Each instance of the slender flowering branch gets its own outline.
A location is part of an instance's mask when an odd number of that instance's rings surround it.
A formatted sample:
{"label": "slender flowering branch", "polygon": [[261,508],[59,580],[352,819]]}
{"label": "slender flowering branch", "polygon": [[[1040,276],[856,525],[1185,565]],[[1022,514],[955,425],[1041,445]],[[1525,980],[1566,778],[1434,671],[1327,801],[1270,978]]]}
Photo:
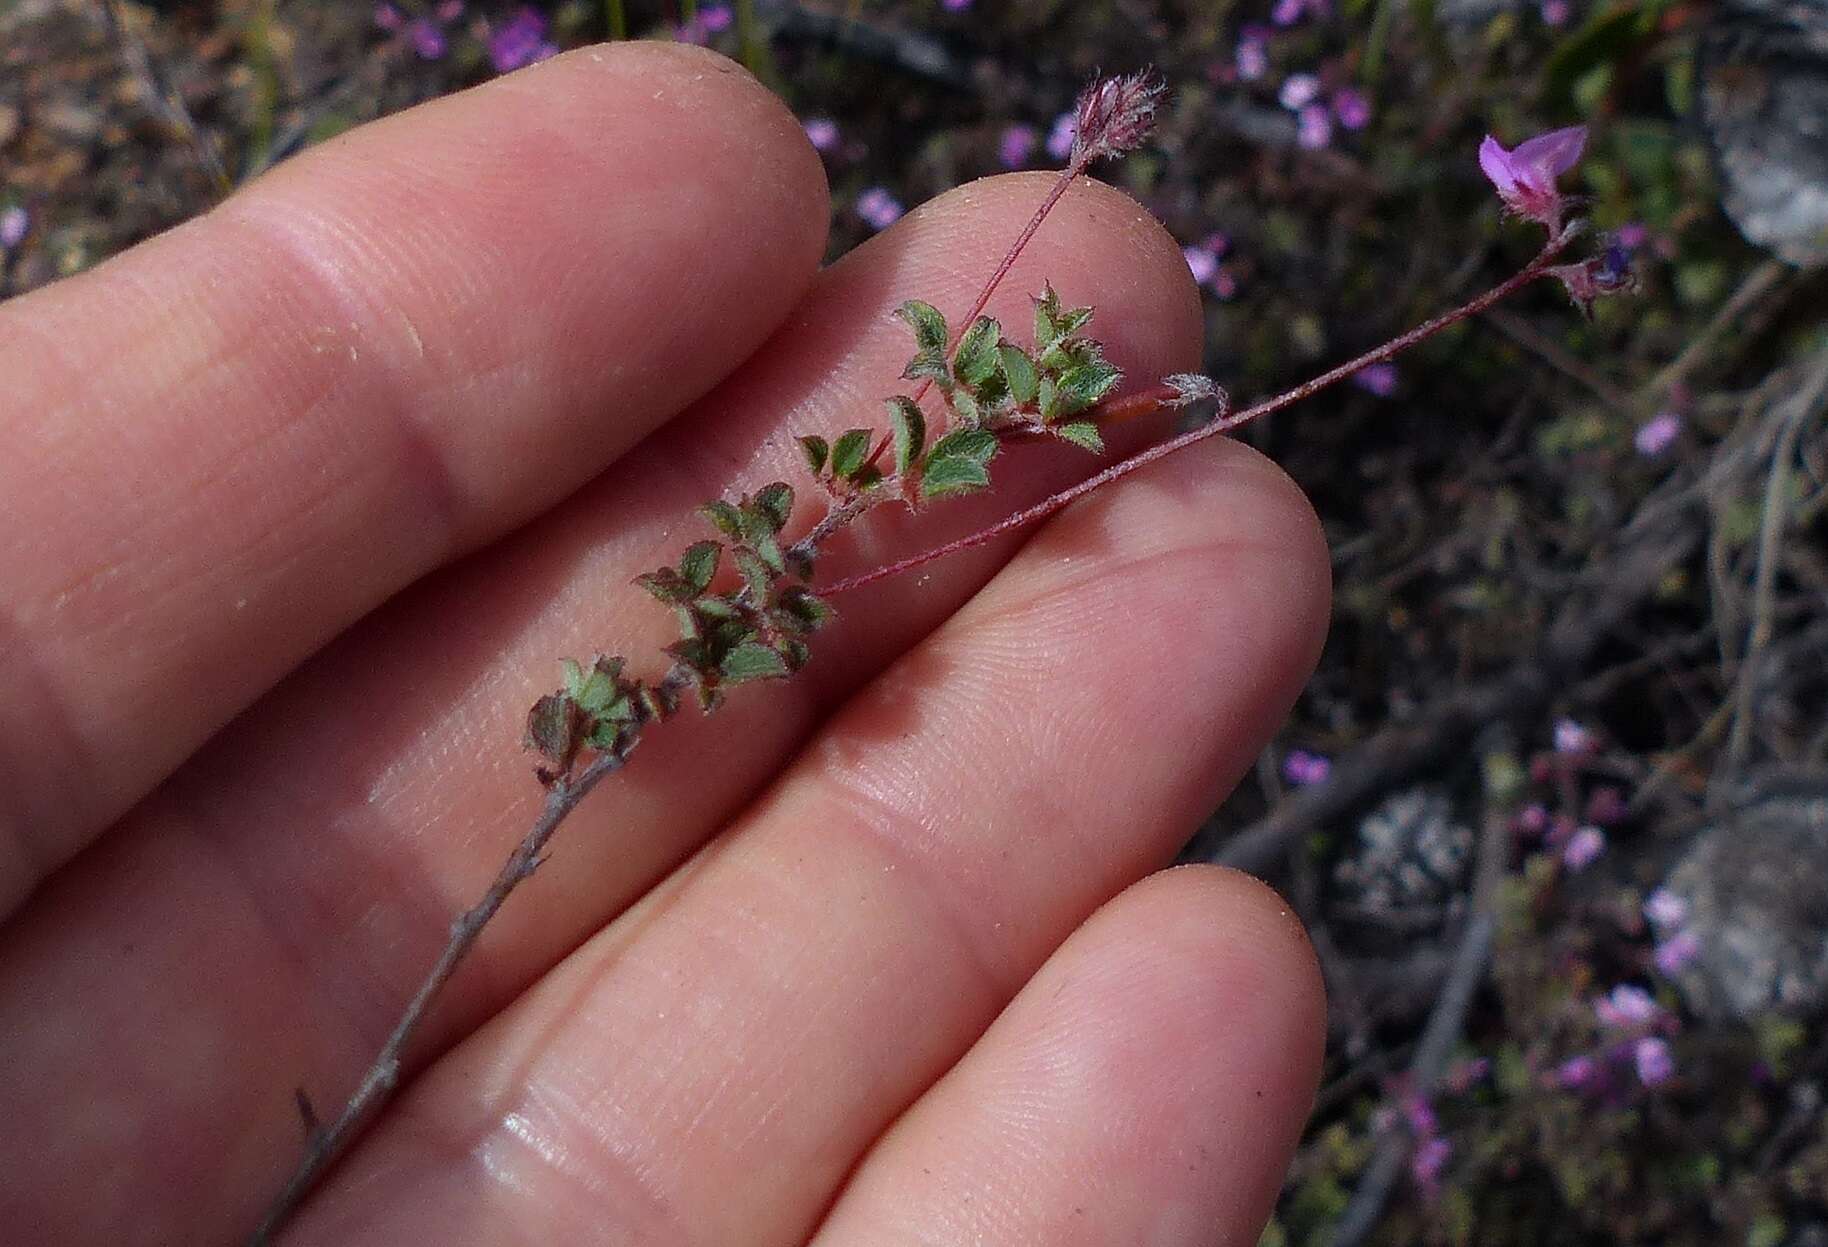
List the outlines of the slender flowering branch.
{"label": "slender flowering branch", "polygon": [[[1243,411],[1226,413],[1192,430],[1148,448],[986,528],[936,548],[821,587],[824,597],[851,591],[903,573],[933,561],[975,547],[1054,514],[1073,501],[1200,441],[1231,431],[1300,402],[1372,365],[1389,359],[1453,325],[1481,313],[1532,282],[1554,274],[1551,265],[1579,232],[1570,226],[1548,244],[1523,270],[1473,299],[1348,362]],[[1110,414],[1119,419],[1135,418],[1171,405],[1153,390],[1110,403]]]}
{"label": "slender flowering branch", "polygon": [[[1472,300],[1345,364],[1242,412],[1230,413],[1224,391],[1204,375],[1172,375],[1123,397],[1112,397],[1123,376],[1086,330],[1094,309],[1066,306],[1050,285],[1035,299],[1032,342],[1016,343],[982,310],[1072,182],[1095,160],[1136,149],[1148,135],[1163,89],[1151,75],[1141,74],[1094,83],[1078,101],[1076,135],[1068,164],[991,275],[968,314],[955,327],[932,305],[910,299],[897,312],[914,336],[915,352],[901,375],[919,387],[885,399],[888,431],[854,427],[831,440],[815,433],[798,438],[808,470],[828,500],[824,515],[795,541],[782,539],[796,501],[793,486],[778,480],[733,500],[719,497],[699,509],[715,535],[690,545],[676,562],[638,577],[635,583],[673,612],[680,628],[664,676],[651,682],[629,675],[620,656],[599,655],[587,664],[565,659],[563,687],[538,699],[527,715],[526,741],[542,758],[534,772],[547,791],[539,815],[476,904],[455,919],[444,948],[343,1108],[325,1126],[302,1089],[295,1095],[306,1133],[305,1154],[249,1242],[265,1245],[395,1091],[414,1038],[441,993],[509,895],[534,874],[559,826],[600,782],[623,768],[648,730],[679,713],[689,697],[709,715],[737,685],[795,675],[811,656],[809,641],[835,614],[825,600],[1021,527],[1170,454],[1298,402],[1480,312],[1540,277],[1556,276],[1580,304],[1629,287],[1629,273],[1612,250],[1599,259],[1552,265],[1579,232],[1578,223],[1560,227],[1566,206],[1553,185],[1580,147],[1571,131],[1506,153],[1490,139],[1481,159],[1507,204],[1527,195],[1527,214],[1551,227],[1552,240],[1521,272]],[[895,502],[915,510],[990,486],[989,467],[1007,443],[1051,439],[1102,455],[1101,425],[1203,402],[1218,403],[1217,419],[1131,457],[979,533],[880,569],[813,590],[813,568],[828,541],[877,506]],[[931,438],[920,399],[935,386],[941,391],[947,425]]]}

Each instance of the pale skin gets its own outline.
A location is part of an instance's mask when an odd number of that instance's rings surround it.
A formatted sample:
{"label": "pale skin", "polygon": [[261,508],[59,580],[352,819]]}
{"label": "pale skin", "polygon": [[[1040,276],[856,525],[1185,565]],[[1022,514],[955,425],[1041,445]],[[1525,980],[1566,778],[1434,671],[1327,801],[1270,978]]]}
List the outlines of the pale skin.
{"label": "pale skin", "polygon": [[[995,178],[943,197],[822,272],[828,194],[819,162],[789,112],[732,65],[691,48],[589,48],[343,137],[275,171],[210,214],[78,277],[0,306],[0,498],[0,1019],[0,1219],[38,1244],[231,1244],[247,1233],[301,1151],[293,1088],[335,1111],[445,938],[535,813],[542,795],[516,742],[527,705],[557,683],[557,657],[606,647],[658,672],[669,620],[628,581],[702,536],[695,504],[795,473],[791,435],[877,423],[909,346],[890,309],[909,296],[962,310],[1048,185],[1041,176]],[[547,865],[509,901],[415,1042],[408,1089],[305,1206],[283,1240],[301,1244],[1249,1245],[1269,1212],[1318,1078],[1323,996],[1304,936],[1273,892],[1218,869],[1158,870],[1272,735],[1319,653],[1329,571],[1316,520],[1288,479],[1245,447],[1215,438],[1074,505],[1036,531],[850,594],[799,679],[740,692],[718,716],[666,724],[563,828]],[[1125,196],[1081,182],[1051,217],[989,308],[1017,328],[1043,278],[1087,304],[1113,359],[1140,381],[1199,367],[1199,305],[1176,244]],[[884,508],[835,541],[818,578],[849,574],[987,522],[1089,470],[1082,451],[1011,451],[992,493],[915,517]]]}

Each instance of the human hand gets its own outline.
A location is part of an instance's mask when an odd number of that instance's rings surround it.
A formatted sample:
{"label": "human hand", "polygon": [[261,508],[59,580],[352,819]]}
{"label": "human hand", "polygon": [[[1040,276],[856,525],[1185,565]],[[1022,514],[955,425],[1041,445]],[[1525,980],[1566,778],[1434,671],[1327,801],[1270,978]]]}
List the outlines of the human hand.
{"label": "human hand", "polygon": [[[0,306],[0,487],[12,524],[0,551],[0,903],[12,915],[0,937],[0,1225],[44,1244],[230,1243],[247,1233],[301,1151],[292,1089],[334,1107],[370,1059],[462,909],[484,885],[541,800],[515,736],[561,655],[599,644],[638,656],[669,622],[629,581],[698,534],[691,507],[789,469],[792,433],[841,429],[873,414],[907,354],[901,299],[965,307],[1045,183],[1002,177],[942,197],[823,273],[824,176],[792,116],[730,63],[692,49],[623,44],[581,51],[325,144],[204,217],[73,280]],[[1254,1243],[1306,1111],[1318,1069],[1322,997],[1307,946],[1274,895],[1238,875],[1186,869],[1146,879],[1258,753],[1313,663],[1326,614],[1327,562],[1313,517],[1286,477],[1242,446],[1215,438],[1071,508],[1023,544],[990,545],[848,598],[804,674],[662,731],[581,809],[460,971],[415,1046],[412,1085],[301,1212],[288,1243]],[[1018,324],[1043,277],[1097,310],[1111,358],[1142,378],[1198,364],[1200,313],[1178,248],[1126,197],[1081,183],[1028,249],[991,310]],[[858,569],[1011,509],[1084,470],[1082,455],[1033,451],[992,492],[909,522],[881,512],[835,546],[820,576]]]}

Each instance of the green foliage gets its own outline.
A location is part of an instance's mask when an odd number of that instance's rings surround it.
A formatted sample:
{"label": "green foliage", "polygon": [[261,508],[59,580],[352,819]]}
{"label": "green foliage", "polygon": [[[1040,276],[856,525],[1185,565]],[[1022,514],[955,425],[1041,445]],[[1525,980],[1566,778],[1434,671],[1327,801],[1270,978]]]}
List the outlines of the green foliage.
{"label": "green foliage", "polygon": [[895,469],[898,474],[905,473],[919,460],[925,446],[926,432],[924,415],[919,407],[912,399],[905,396],[895,396],[887,401],[892,436],[894,441]]}

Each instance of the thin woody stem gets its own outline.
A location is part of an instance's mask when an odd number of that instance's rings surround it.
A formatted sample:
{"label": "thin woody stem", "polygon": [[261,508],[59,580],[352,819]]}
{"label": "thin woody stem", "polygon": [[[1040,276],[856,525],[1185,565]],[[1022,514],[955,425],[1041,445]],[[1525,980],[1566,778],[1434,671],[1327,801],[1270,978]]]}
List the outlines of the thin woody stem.
{"label": "thin woody stem", "polygon": [[936,548],[818,588],[821,597],[850,591],[903,573],[940,558],[978,546],[1055,513],[1073,501],[1191,445],[1232,430],[1293,405],[1375,363],[1382,362],[1457,323],[1481,313],[1542,276],[1575,236],[1575,229],[1562,230],[1522,271],[1459,307],[1430,320],[1372,350],[1244,411],[1223,415],[1188,432],[1155,445],[989,527]]}
{"label": "thin woody stem", "polygon": [[624,767],[630,753],[601,754],[576,776],[553,783],[537,820],[508,857],[480,901],[453,921],[446,945],[342,1110],[328,1126],[315,1127],[308,1100],[300,1092],[300,1105],[309,1133],[305,1155],[249,1240],[249,1247],[265,1247],[333,1162],[398,1087],[405,1053],[431,1006],[508,896],[539,867],[545,846],[568,815],[605,778]]}

